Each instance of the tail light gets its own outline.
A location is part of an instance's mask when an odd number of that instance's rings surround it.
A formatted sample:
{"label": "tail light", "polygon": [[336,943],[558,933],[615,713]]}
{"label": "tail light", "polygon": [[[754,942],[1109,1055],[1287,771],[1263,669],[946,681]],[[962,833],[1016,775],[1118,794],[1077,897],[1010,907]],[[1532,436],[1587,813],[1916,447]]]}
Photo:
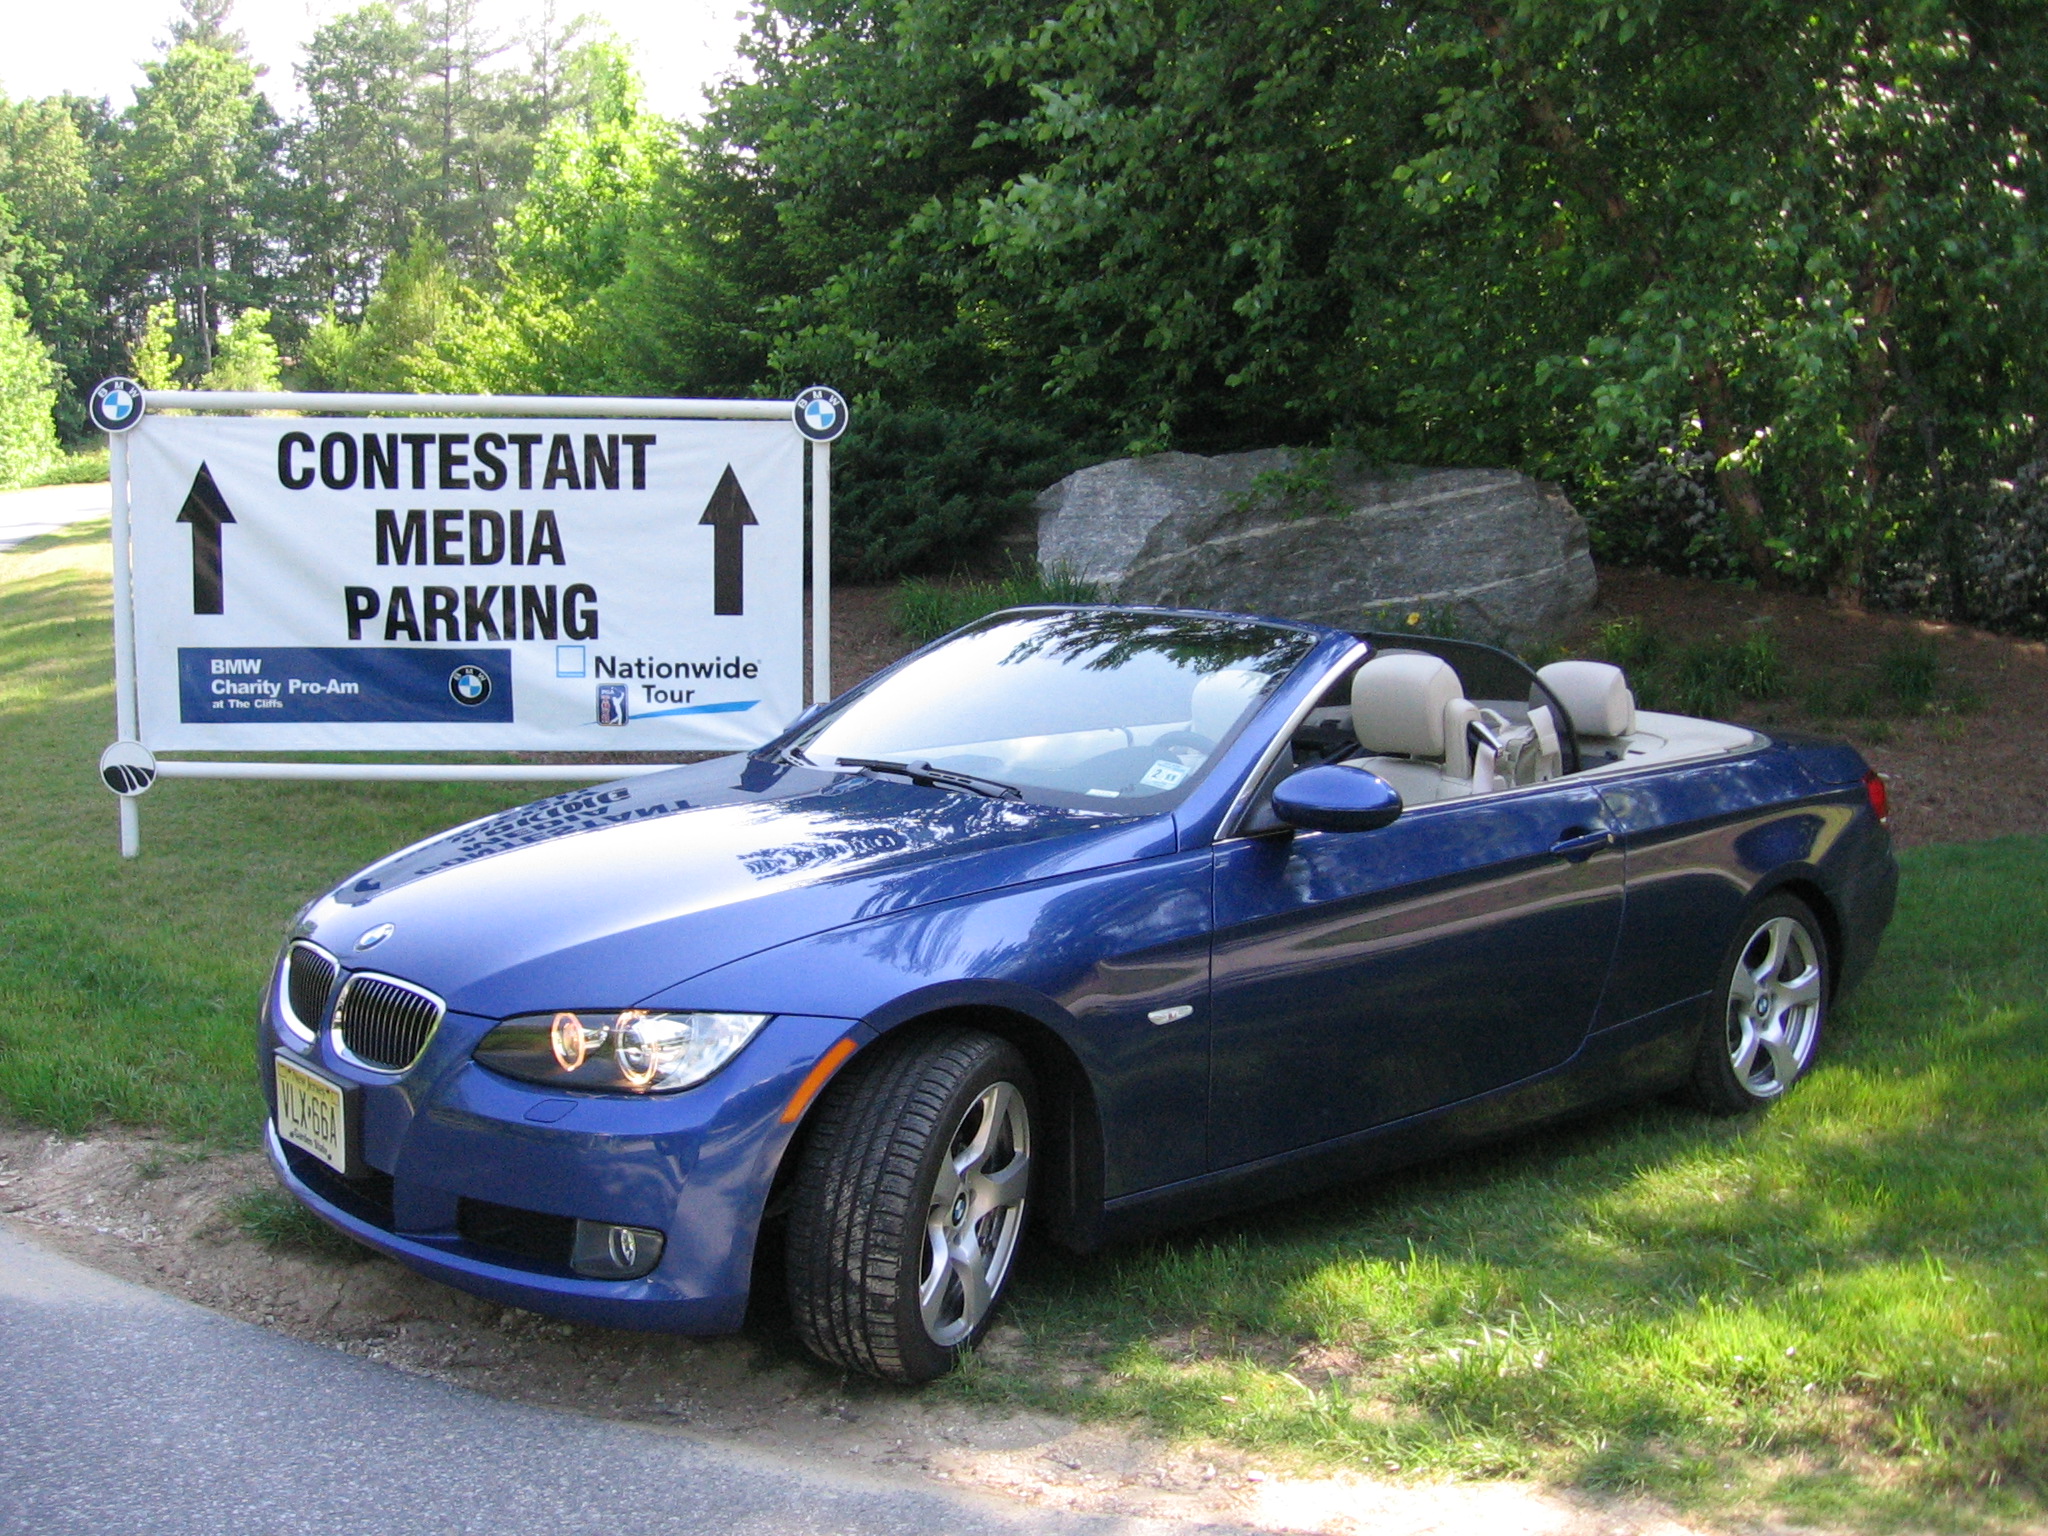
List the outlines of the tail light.
{"label": "tail light", "polygon": [[1888,823],[1889,807],[1888,787],[1883,777],[1874,770],[1866,771],[1863,782],[1872,812],[1880,823]]}

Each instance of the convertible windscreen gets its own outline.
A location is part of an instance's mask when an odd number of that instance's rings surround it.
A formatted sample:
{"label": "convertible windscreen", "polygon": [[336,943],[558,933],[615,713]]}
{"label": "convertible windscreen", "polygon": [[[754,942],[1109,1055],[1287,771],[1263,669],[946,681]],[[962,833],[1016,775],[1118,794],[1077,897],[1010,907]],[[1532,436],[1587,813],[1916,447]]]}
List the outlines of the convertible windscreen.
{"label": "convertible windscreen", "polygon": [[1001,614],[895,670],[793,744],[809,762],[922,776],[945,787],[1004,793],[1011,787],[1037,801],[1158,811],[1176,802],[1267,693],[1314,648],[1313,634],[1277,625],[1202,616],[1109,610],[1067,610]]}

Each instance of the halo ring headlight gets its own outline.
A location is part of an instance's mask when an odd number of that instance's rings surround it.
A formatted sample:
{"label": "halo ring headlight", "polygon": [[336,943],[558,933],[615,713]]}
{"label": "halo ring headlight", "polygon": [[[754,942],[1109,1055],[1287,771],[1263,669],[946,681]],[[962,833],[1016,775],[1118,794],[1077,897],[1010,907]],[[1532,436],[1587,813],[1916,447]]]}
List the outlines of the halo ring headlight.
{"label": "halo ring headlight", "polygon": [[480,1064],[513,1077],[554,1087],[646,1094],[679,1090],[704,1081],[739,1053],[772,1016],[765,1014],[630,1009],[621,1011],[567,1010],[509,1017],[490,1031],[472,1054]]}

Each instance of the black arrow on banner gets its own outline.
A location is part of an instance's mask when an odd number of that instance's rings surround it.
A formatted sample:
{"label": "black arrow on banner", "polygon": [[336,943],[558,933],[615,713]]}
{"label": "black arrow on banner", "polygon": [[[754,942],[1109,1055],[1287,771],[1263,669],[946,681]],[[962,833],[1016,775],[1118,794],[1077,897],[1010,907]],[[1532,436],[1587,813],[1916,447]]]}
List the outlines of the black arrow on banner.
{"label": "black arrow on banner", "polygon": [[225,611],[221,526],[237,521],[218,488],[206,464],[202,462],[176,521],[192,526],[193,613],[198,614],[221,614]]}
{"label": "black arrow on banner", "polygon": [[744,529],[759,523],[730,465],[726,467],[698,524],[714,527],[714,614],[719,615],[741,615],[744,611]]}

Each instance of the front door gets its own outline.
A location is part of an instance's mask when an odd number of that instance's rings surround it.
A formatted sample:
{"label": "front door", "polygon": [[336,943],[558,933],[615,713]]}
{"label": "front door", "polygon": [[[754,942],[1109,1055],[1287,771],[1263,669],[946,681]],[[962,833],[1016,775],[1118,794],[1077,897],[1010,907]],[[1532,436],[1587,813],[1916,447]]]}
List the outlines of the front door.
{"label": "front door", "polygon": [[1402,1119],[1529,1077],[1568,1060],[1592,1026],[1623,912],[1623,859],[1618,849],[1601,841],[1609,823],[1598,791],[1564,782],[1475,799],[1424,806],[1373,832],[1285,832],[1229,841],[1216,848],[1210,1166],[1225,1168]]}

